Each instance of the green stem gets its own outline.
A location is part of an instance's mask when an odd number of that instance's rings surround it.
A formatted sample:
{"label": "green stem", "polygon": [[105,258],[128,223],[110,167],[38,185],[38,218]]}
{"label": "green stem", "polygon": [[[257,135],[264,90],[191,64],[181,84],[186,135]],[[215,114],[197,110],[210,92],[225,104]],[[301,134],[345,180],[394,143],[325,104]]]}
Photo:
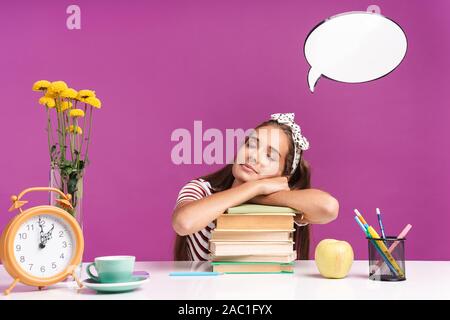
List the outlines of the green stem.
{"label": "green stem", "polygon": [[[79,134],[77,132],[78,122],[77,118],[73,118],[72,122],[73,124],[74,140],[75,150],[77,150],[79,155]],[[78,156],[76,157],[77,161],[76,165],[78,168]]]}
{"label": "green stem", "polygon": [[[50,110],[49,111],[48,125],[50,129],[50,137],[52,145],[55,145],[55,141],[53,133],[54,133],[52,128],[52,124]],[[56,149],[56,146],[55,147]]]}
{"label": "green stem", "polygon": [[51,125],[50,116],[50,111],[48,107],[46,105],[47,113],[47,122],[48,140],[49,152],[51,163],[53,162],[52,152],[51,151],[52,147],[51,138],[51,130],[50,123]]}
{"label": "green stem", "polygon": [[85,115],[83,121],[82,136],[81,141],[80,152],[80,156],[83,149],[84,143],[84,138],[86,126],[87,119],[86,121],[87,115],[87,104],[85,103],[84,109],[84,113]]}
{"label": "green stem", "polygon": [[62,106],[61,103],[61,98],[58,94],[58,100],[60,105],[60,109],[61,111],[60,114],[62,126],[62,147],[61,145],[62,153],[64,158],[62,159],[65,159],[66,155],[66,140],[67,136],[66,127],[64,116],[64,111],[61,110]]}
{"label": "green stem", "polygon": [[86,150],[85,159],[86,163],[88,160],[88,152],[90,139],[92,124],[92,113],[93,107],[91,106],[89,106],[90,115],[89,118],[89,126],[88,130],[89,130],[88,134]]}
{"label": "green stem", "polygon": [[[48,139],[49,149],[51,162],[55,161],[54,160],[52,156],[51,149],[51,148],[54,144],[53,132],[51,122],[51,118],[50,109],[47,105],[46,107],[47,113],[47,123]],[[47,91],[45,91],[44,95],[45,95]]]}
{"label": "green stem", "polygon": [[[70,150],[72,162],[74,161],[74,143],[72,139],[74,138],[72,136],[69,132],[68,137],[69,135],[69,140]],[[67,127],[70,128],[70,118],[66,113]]]}
{"label": "green stem", "polygon": [[[72,140],[71,140],[73,144],[73,150],[75,161],[75,167],[78,167],[79,157],[79,155],[77,154],[75,154],[76,147],[75,146],[75,134],[73,131],[71,137]],[[76,106],[78,101],[76,100],[74,100],[73,108],[76,109]],[[72,118],[72,125],[74,129],[75,127],[74,118],[73,120]]]}
{"label": "green stem", "polygon": [[62,143],[62,127],[60,115],[59,109],[60,109],[59,101],[60,100],[56,99],[56,111],[58,126],[57,134],[58,138],[60,153],[61,160],[64,160],[64,157]]}

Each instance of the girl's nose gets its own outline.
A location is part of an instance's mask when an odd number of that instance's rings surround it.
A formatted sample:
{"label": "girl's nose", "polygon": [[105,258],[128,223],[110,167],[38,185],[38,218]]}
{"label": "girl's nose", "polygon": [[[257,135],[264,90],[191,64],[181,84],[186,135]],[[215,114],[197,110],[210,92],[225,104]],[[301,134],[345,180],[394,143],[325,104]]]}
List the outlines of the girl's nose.
{"label": "girl's nose", "polygon": [[256,150],[249,150],[248,154],[247,155],[247,162],[253,166],[256,166],[259,160],[258,157],[258,151]]}
{"label": "girl's nose", "polygon": [[258,153],[258,162],[261,166],[265,166],[267,163],[267,159],[266,155],[265,150],[260,150]]}

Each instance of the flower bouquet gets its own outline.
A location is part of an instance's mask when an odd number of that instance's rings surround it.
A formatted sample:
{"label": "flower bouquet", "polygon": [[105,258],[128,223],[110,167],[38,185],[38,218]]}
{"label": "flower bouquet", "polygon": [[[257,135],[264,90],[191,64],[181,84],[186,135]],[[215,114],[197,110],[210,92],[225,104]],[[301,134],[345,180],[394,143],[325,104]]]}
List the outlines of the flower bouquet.
{"label": "flower bouquet", "polygon": [[56,205],[64,209],[74,216],[81,225],[81,209],[83,178],[85,168],[89,161],[88,154],[92,128],[92,121],[94,110],[101,108],[101,102],[92,90],[83,90],[77,91],[68,87],[64,81],[51,82],[44,80],[33,83],[33,91],[42,92],[43,96],[39,98],[39,104],[44,105],[47,115],[47,122],[48,144],[50,159],[50,186],[59,189],[63,192],[71,195],[71,204],[64,203],[61,199],[51,199],[51,204]]}

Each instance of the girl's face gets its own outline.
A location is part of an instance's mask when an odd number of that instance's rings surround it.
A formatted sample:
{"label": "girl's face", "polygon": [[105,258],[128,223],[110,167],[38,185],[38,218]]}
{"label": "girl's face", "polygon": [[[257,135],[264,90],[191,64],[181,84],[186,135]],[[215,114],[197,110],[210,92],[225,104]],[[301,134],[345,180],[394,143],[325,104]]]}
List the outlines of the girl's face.
{"label": "girl's face", "polygon": [[233,175],[238,182],[244,182],[266,178],[280,176],[283,174],[286,160],[289,150],[289,146],[290,140],[284,131],[277,127],[268,125],[258,128],[250,135],[247,141],[239,150],[234,164],[232,170]]}

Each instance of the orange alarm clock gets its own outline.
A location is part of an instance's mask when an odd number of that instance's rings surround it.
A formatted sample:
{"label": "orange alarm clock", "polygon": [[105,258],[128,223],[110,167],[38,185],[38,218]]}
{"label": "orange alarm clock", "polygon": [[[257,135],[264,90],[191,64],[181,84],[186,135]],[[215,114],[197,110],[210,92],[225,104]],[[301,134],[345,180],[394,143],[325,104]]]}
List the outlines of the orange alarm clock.
{"label": "orange alarm clock", "polygon": [[55,188],[39,187],[25,189],[19,195],[10,197],[13,203],[9,211],[18,209],[20,213],[11,220],[3,231],[0,241],[0,257],[5,269],[14,279],[13,283],[3,293],[8,295],[18,282],[41,289],[65,280],[68,276],[72,276],[80,288],[82,285],[75,272],[81,262],[84,248],[84,239],[80,225],[73,216],[61,208],[49,205],[43,205],[30,208],[24,211],[20,208],[29,201],[21,200],[23,196],[29,192],[38,191],[48,191],[57,193],[62,197],[56,200],[61,207],[72,208],[70,194],[66,194]]}

